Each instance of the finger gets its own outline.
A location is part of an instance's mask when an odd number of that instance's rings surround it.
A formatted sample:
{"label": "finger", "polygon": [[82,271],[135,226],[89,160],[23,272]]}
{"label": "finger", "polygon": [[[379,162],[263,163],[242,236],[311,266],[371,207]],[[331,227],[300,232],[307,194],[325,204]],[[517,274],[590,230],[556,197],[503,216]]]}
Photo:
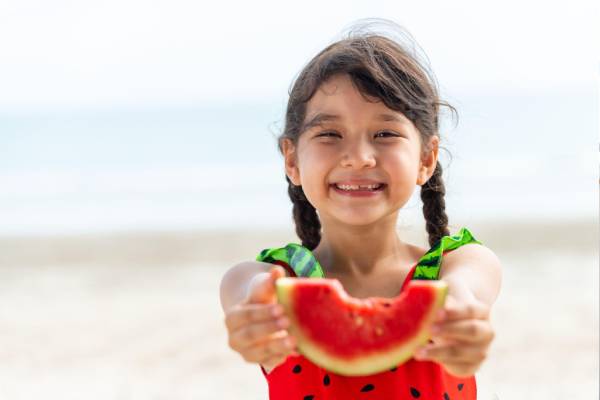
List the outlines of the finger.
{"label": "finger", "polygon": [[449,338],[437,336],[433,337],[431,337],[432,343],[435,345],[445,345],[454,344],[457,342],[456,341]]}
{"label": "finger", "polygon": [[433,338],[441,337],[442,338],[455,339],[473,343],[489,342],[494,338],[494,333],[489,321],[478,319],[466,319],[437,324],[432,327]]}
{"label": "finger", "polygon": [[270,271],[271,277],[273,280],[273,282],[282,277],[285,277],[286,275],[285,269],[283,267],[279,266],[275,265],[277,266],[272,267]]}
{"label": "finger", "polygon": [[487,319],[489,316],[489,307],[485,304],[475,299],[463,302],[453,301],[448,302],[444,305],[442,318],[438,318],[438,321],[449,321],[463,319]]}
{"label": "finger", "polygon": [[272,303],[276,301],[275,288],[275,281],[281,277],[285,276],[285,270],[280,266],[275,265],[271,268],[268,275],[260,274],[253,278],[249,285],[249,291],[244,303]]}
{"label": "finger", "polygon": [[241,327],[252,323],[268,321],[281,316],[284,311],[282,306],[278,304],[242,304],[233,307],[227,314],[225,318],[225,324],[230,332],[236,331]]}
{"label": "finger", "polygon": [[286,329],[289,325],[289,319],[286,317],[279,317],[281,318],[271,320],[266,322],[254,323],[247,325],[235,331],[230,334],[230,346],[235,349],[243,349],[245,348],[266,340],[272,334],[281,330]]}
{"label": "finger", "polygon": [[463,342],[446,345],[429,345],[414,354],[417,360],[431,360],[440,363],[463,363],[480,364],[487,356],[487,350],[488,346],[464,343]]}
{"label": "finger", "polygon": [[251,362],[256,362],[260,363],[274,356],[284,356],[286,357],[291,353],[295,346],[295,341],[289,334],[284,336],[280,337],[247,347],[240,352],[246,361]]}

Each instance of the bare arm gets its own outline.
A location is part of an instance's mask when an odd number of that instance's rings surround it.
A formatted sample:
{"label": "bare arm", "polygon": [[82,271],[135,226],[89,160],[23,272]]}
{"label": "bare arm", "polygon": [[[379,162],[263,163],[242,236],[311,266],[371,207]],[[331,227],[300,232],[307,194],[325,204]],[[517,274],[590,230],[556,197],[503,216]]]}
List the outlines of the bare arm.
{"label": "bare arm", "polygon": [[220,287],[220,299],[222,308],[225,313],[233,306],[240,303],[246,298],[250,284],[255,278],[261,274],[268,275],[270,270],[273,266],[272,264],[256,261],[244,261],[230,268],[225,274],[222,279]]}
{"label": "bare arm", "polygon": [[444,256],[441,270],[440,279],[448,282],[451,291],[454,289],[455,294],[459,297],[472,295],[490,308],[496,300],[500,290],[502,278],[502,271],[501,264],[498,258],[491,250],[484,246],[477,244],[468,244],[453,251]]}
{"label": "bare arm", "polygon": [[226,272],[222,279],[220,287],[220,295],[221,305],[225,315],[225,323],[228,334],[228,341],[230,348],[237,352],[248,362],[260,364],[268,372],[285,360],[288,355],[292,353],[295,347],[295,341],[287,331],[289,321],[284,314],[283,307],[276,302],[275,281],[279,278],[285,276],[284,268],[267,263],[252,261],[248,261],[235,265]]}
{"label": "bare arm", "polygon": [[466,377],[476,373],[487,356],[489,347],[495,335],[489,319],[492,306],[498,296],[501,284],[502,274],[500,262],[493,252],[484,246],[476,244],[469,244],[459,248],[444,256],[440,279],[448,283],[448,291],[443,314],[439,316],[436,324],[438,329],[432,337],[433,343],[425,346],[414,355],[417,360],[428,360],[440,363],[447,371],[456,376]]}

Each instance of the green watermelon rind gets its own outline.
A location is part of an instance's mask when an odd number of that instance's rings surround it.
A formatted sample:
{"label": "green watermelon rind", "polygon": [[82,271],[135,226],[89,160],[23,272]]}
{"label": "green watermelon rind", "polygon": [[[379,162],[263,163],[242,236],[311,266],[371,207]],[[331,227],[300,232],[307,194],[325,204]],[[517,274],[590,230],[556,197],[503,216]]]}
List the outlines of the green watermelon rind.
{"label": "green watermelon rind", "polygon": [[[325,351],[304,333],[293,313],[290,294],[294,286],[294,280],[299,278],[281,278],[276,281],[276,289],[278,301],[283,306],[290,321],[289,333],[296,339],[299,352],[315,364],[327,370],[340,375],[349,376],[359,376],[375,374],[398,366],[411,358],[417,348],[426,343],[431,337],[430,327],[435,319],[437,311],[443,307],[448,290],[447,284],[441,280],[431,281],[423,281],[415,280],[410,282],[405,290],[409,291],[411,286],[425,286],[430,287],[437,293],[428,313],[423,317],[413,338],[406,341],[395,350],[393,343],[382,352],[372,352],[359,357],[355,357],[351,360],[338,357]],[[336,280],[336,286],[343,291],[341,284]]]}

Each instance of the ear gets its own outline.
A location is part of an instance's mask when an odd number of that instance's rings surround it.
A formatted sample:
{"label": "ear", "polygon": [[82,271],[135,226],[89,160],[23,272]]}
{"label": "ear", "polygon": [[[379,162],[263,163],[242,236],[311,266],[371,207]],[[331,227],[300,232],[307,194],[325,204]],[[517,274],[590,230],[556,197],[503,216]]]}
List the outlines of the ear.
{"label": "ear", "polygon": [[425,145],[425,149],[421,156],[420,165],[417,180],[417,185],[422,185],[426,183],[431,177],[434,173],[438,158],[439,139],[438,136],[432,136],[429,141]]}
{"label": "ear", "polygon": [[286,174],[291,181],[294,185],[299,186],[300,184],[299,174],[299,170],[297,165],[297,161],[296,148],[292,141],[288,138],[283,138],[281,144],[282,149],[284,157],[285,167]]}

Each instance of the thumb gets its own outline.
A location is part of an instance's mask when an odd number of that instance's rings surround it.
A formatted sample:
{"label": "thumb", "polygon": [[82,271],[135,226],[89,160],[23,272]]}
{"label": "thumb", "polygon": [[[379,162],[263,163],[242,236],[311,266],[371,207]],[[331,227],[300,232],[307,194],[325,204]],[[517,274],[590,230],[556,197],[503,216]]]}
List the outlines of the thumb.
{"label": "thumb", "polygon": [[267,274],[262,273],[255,276],[251,281],[248,288],[246,303],[276,303],[275,281],[280,278],[285,276],[285,270],[280,266],[273,266]]}

